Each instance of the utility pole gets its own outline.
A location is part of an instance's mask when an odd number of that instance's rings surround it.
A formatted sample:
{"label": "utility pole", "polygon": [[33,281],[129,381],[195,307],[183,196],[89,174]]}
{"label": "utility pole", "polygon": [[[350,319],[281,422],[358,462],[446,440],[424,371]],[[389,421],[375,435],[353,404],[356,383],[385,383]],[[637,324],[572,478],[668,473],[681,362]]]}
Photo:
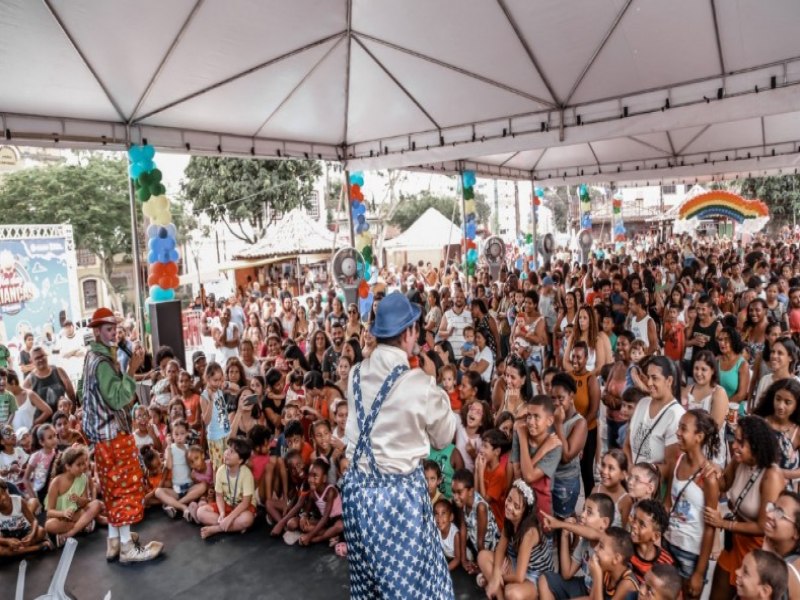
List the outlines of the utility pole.
{"label": "utility pole", "polygon": [[492,235],[499,235],[499,209],[498,186],[497,179],[494,179],[494,207],[493,228]]}
{"label": "utility pole", "polygon": [[514,196],[515,218],[515,239],[518,239],[521,233],[520,220],[520,213],[519,190],[518,181],[514,179]]}

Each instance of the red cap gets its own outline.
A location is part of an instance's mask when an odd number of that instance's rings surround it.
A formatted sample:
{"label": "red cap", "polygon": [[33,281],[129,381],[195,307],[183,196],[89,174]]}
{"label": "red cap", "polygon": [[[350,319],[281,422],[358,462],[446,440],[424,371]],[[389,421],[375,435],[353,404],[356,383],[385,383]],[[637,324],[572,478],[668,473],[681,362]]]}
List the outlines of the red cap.
{"label": "red cap", "polygon": [[93,313],[91,321],[88,326],[91,328],[99,327],[105,324],[118,324],[119,320],[109,308],[101,307]]}

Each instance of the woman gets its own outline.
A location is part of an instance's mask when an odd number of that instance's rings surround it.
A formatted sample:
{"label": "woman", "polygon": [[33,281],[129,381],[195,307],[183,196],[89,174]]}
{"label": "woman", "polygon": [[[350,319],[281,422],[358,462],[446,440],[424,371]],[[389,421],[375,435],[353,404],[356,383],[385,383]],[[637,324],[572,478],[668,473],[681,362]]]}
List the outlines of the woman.
{"label": "woman", "polygon": [[342,301],[336,296],[334,296],[331,303],[332,311],[325,317],[325,332],[330,338],[331,332],[331,327],[333,322],[336,321],[341,323],[343,327],[346,327],[348,320],[347,316],[344,311],[344,307]]}
{"label": "woman", "polygon": [[266,421],[264,415],[260,406],[258,394],[252,389],[245,387],[239,391],[236,408],[234,411],[229,412],[229,418],[231,426],[231,435],[246,438],[254,426],[259,425],[265,425]]}
{"label": "woman", "polygon": [[307,344],[311,330],[312,325],[309,321],[307,311],[305,306],[301,305],[297,307],[297,316],[295,322],[294,329],[291,335],[293,339],[302,352],[306,353]]}
{"label": "woman", "polygon": [[351,364],[354,366],[362,362],[363,358],[362,350],[359,342],[357,338],[350,338],[346,340],[342,350],[342,354],[347,356],[351,360]]}
{"label": "woman", "polygon": [[354,302],[348,305],[347,316],[347,321],[345,327],[345,340],[354,337],[360,339],[363,329],[357,305]]}
{"label": "woman", "polygon": [[683,390],[682,396],[686,410],[701,409],[709,413],[716,424],[719,440],[719,453],[713,457],[714,462],[724,468],[727,464],[728,460],[727,444],[725,440],[725,425],[729,407],[728,397],[724,389],[718,382],[717,362],[712,352],[702,349],[695,358],[693,370],[693,385]]}
{"label": "woman", "polygon": [[313,334],[311,348],[308,353],[307,360],[311,371],[322,372],[322,364],[324,357],[326,351],[330,345],[330,341],[326,333],[321,330],[318,330]]}
{"label": "woman", "polygon": [[471,308],[472,316],[475,321],[475,330],[485,329],[489,334],[486,338],[487,345],[494,356],[498,356],[498,350],[500,347],[500,337],[497,323],[493,317],[489,315],[487,306],[485,300],[478,298],[472,299]]}
{"label": "woman", "polygon": [[439,327],[443,313],[440,303],[440,297],[437,290],[431,288],[427,295],[427,312],[424,325],[426,340],[429,347],[433,348],[435,343],[435,337]]}
{"label": "woman", "polygon": [[580,455],[584,452],[588,432],[586,420],[576,409],[574,401],[577,390],[575,379],[567,373],[556,373],[552,379],[552,396],[555,409],[553,430],[561,443],[562,452],[561,459],[553,478],[552,491],[553,514],[558,518],[564,519],[573,515],[580,493],[581,472]]}
{"label": "woman", "polygon": [[534,290],[530,290],[525,293],[521,311],[516,315],[511,339],[512,351],[518,353],[526,357],[526,364],[529,369],[533,369],[540,375],[544,369],[545,351],[548,341],[545,319],[538,311],[539,294]]}
{"label": "woman", "polygon": [[246,380],[245,370],[237,357],[230,357],[227,361],[225,367],[225,381],[223,387],[223,392],[225,396],[229,412],[235,411],[238,405],[238,395],[241,389],[246,386]]}
{"label": "woman", "polygon": [[596,457],[598,432],[597,425],[597,419],[600,403],[600,387],[597,377],[587,369],[588,346],[583,340],[576,342],[572,351],[571,361],[572,367],[572,376],[576,384],[576,392],[574,398],[575,409],[585,418],[587,425],[587,435],[582,455],[580,460],[581,476],[585,490],[591,491],[594,487],[594,465]]}
{"label": "woman", "polygon": [[[504,387],[501,401],[495,413],[507,411],[516,416],[523,405],[531,400],[534,395],[529,372],[525,363],[520,357],[515,354],[511,354],[506,360],[505,368]],[[463,401],[463,391],[462,393],[462,403]]]}
{"label": "woman", "polygon": [[778,463],[783,473],[788,488],[795,488],[794,483],[800,476],[800,454],[798,450],[800,443],[800,383],[792,377],[775,382],[766,390],[762,399],[755,409],[754,414],[763,417],[774,431],[780,454]]}
{"label": "woman", "polygon": [[776,501],[784,484],[783,475],[775,463],[778,457],[778,446],[770,427],[765,420],[757,416],[746,416],[739,419],[732,447],[732,460],[718,479],[720,492],[727,492],[729,509],[734,517],[730,519],[723,518],[718,509],[707,507],[704,512],[705,523],[723,531],[725,538],[725,548],[719,556],[712,582],[710,600],[728,600],[733,596],[737,570],[741,567],[745,555],[751,551],[762,547],[767,505]]}
{"label": "woman", "polygon": [[315,371],[311,371],[305,375],[303,382],[305,394],[305,404],[302,408],[304,415],[308,415],[313,419],[329,419],[333,412],[334,403],[343,398],[343,393],[335,384],[325,381],[321,373]]}
{"label": "woman", "polygon": [[248,325],[242,338],[252,340],[254,336],[258,339],[263,339],[264,331],[261,321],[257,312],[251,312],[248,318]]}
{"label": "woman", "polygon": [[767,325],[765,344],[762,353],[757,356],[753,367],[749,393],[748,397],[753,397],[758,383],[763,377],[772,372],[770,365],[770,361],[771,349],[782,333],[780,323],[772,322]]}
{"label": "woman", "polygon": [[574,290],[565,293],[563,304],[559,306],[558,314],[554,330],[554,335],[556,347],[555,354],[559,361],[563,361],[565,347],[566,345],[566,331],[567,327],[574,324],[578,310],[577,296]]}
{"label": "woman", "polygon": [[770,350],[770,365],[772,373],[765,375],[758,383],[754,399],[754,406],[758,406],[766,390],[775,382],[786,379],[793,378],[800,380],[795,373],[800,352],[794,342],[789,338],[782,338],[777,340]]}
{"label": "woman", "polygon": [[446,340],[435,342],[434,350],[442,361],[443,365],[452,365],[457,366],[457,361],[455,357],[454,351],[450,342]]}
{"label": "woman", "polygon": [[763,549],[774,552],[783,558],[788,568],[788,598],[800,598],[800,494],[785,490],[780,493],[776,502],[766,506],[766,519],[764,527],[765,539]]}
{"label": "woman", "polygon": [[474,472],[475,466],[475,459],[481,448],[481,435],[492,427],[492,421],[491,410],[487,402],[478,400],[463,405],[461,413],[461,420],[456,430],[455,445],[463,460],[465,468]]}
{"label": "woman", "polygon": [[297,345],[291,344],[284,349],[283,356],[287,363],[290,369],[300,369],[304,373],[310,371],[311,367],[301,349]]}
{"label": "woman", "polygon": [[747,315],[747,319],[743,328],[743,340],[748,348],[750,356],[748,362],[753,365],[757,356],[762,353],[766,338],[766,330],[769,322],[767,316],[767,306],[766,301],[760,298],[755,298],[748,304]]}
{"label": "woman", "polygon": [[469,367],[469,370],[479,373],[482,379],[487,385],[491,382],[492,374],[494,369],[495,355],[491,348],[488,346],[488,342],[492,335],[487,329],[480,327],[475,331],[475,339],[478,352]]}
{"label": "woman", "polygon": [[459,387],[460,398],[463,406],[474,401],[488,401],[489,392],[488,387],[481,377],[480,374],[474,371],[468,371],[463,374]]}
{"label": "woman", "polygon": [[736,410],[740,414],[744,414],[750,386],[750,372],[749,365],[742,355],[744,345],[737,330],[732,327],[724,327],[718,331],[716,340],[720,353],[718,361],[719,375],[719,384],[724,390],[728,398],[729,410]]}
{"label": "woman", "polygon": [[571,352],[577,341],[585,341],[588,347],[587,369],[595,375],[599,375],[602,367],[613,362],[613,357],[610,341],[604,332],[600,331],[595,312],[589,305],[583,305],[579,310],[574,326],[573,333],[569,340],[565,349],[564,360],[564,370],[568,372],[572,370]]}
{"label": "woman", "polygon": [[[13,420],[12,424],[15,431],[23,426],[32,432],[34,426],[48,422],[53,413],[52,409],[35,391],[23,389],[20,385],[19,379],[17,373],[13,370],[9,369],[7,372],[6,386],[8,391],[16,397],[17,408],[13,415]],[[38,417],[35,416],[38,411]]]}

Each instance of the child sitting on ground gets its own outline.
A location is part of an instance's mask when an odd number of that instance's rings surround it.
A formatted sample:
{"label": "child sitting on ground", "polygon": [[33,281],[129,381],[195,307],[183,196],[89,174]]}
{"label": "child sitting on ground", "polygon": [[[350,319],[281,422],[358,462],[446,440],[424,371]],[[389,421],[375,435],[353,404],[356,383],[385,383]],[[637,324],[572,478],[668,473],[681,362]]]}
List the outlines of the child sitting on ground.
{"label": "child sitting on ground", "polygon": [[428,459],[423,460],[423,471],[426,482],[428,492],[431,502],[431,506],[435,507],[436,503],[441,499],[446,499],[441,492],[439,488],[442,482],[442,472],[440,466],[436,461]]}
{"label": "child sitting on ground", "polygon": [[674,559],[666,549],[661,546],[662,536],[669,524],[669,517],[662,503],[653,499],[639,500],[635,506],[630,523],[631,538],[634,545],[634,554],[631,560],[631,566],[639,582],[643,582],[645,574],[651,569],[654,564],[674,564]]}
{"label": "child sitting on ground", "polygon": [[504,466],[500,460],[501,455],[511,447],[511,443],[503,433],[496,429],[484,431],[480,452],[475,460],[475,476],[477,492],[488,502],[500,529],[503,530],[506,508],[506,499],[512,474],[512,469],[509,462]]}
{"label": "child sitting on ground", "polygon": [[312,424],[312,431],[314,446],[314,452],[312,456],[312,460],[323,459],[328,465],[328,481],[335,483],[337,479],[336,462],[343,451],[334,449],[331,439],[331,427],[328,421],[323,419],[319,419]]}
{"label": "child sitting on ground", "polygon": [[461,564],[461,534],[458,527],[454,524],[454,508],[450,501],[445,498],[441,497],[433,504],[434,519],[440,534],[440,540],[445,557],[448,562],[448,567],[450,571],[454,570]]}
{"label": "child sitting on ground", "polygon": [[17,445],[17,439],[15,431],[10,424],[0,425],[0,477],[13,484],[24,494],[28,493],[25,483],[24,476],[29,457],[23,449]]}
{"label": "child sitting on ground", "polygon": [[285,469],[281,474],[276,468],[277,461],[272,459],[269,452],[270,438],[269,430],[265,426],[256,424],[247,434],[252,448],[249,464],[256,484],[256,506],[264,506],[267,500],[272,497],[272,489],[280,487],[285,493],[287,485]]}
{"label": "child sitting on ground", "polygon": [[461,413],[462,403],[459,389],[456,385],[457,379],[457,371],[455,366],[447,364],[441,367],[439,371],[439,376],[442,388],[447,392],[450,402],[451,409],[455,412]]}
{"label": "child sitting on ground", "polygon": [[560,520],[546,514],[541,514],[544,526],[551,530],[562,529],[580,537],[577,546],[571,551],[569,536],[561,534],[559,554],[560,573],[546,572],[539,580],[538,588],[540,600],[565,600],[588,595],[593,585],[593,579],[589,569],[589,564],[602,533],[608,529],[614,518],[614,503],[608,495],[600,493],[591,495],[585,500],[583,510],[577,522]]}
{"label": "child sitting on ground", "polygon": [[485,499],[475,489],[474,476],[472,472],[466,469],[459,469],[454,473],[452,484],[453,501],[461,512],[461,537],[465,540],[466,550],[464,569],[471,575],[476,574],[479,570],[476,560],[481,550],[495,550],[500,534],[494,515]]}
{"label": "child sitting on ground", "polygon": [[590,595],[590,600],[623,600],[627,598],[628,594],[639,591],[639,584],[628,563],[633,554],[633,546],[630,535],[627,531],[619,527],[611,526],[601,536],[595,550],[594,556],[589,560],[589,571],[593,581],[593,585]]}
{"label": "child sitting on ground", "polygon": [[202,493],[199,499],[190,503],[188,507],[189,513],[189,517],[184,516],[189,522],[198,522],[196,516],[197,510],[200,505],[208,503],[209,500],[214,501],[213,495],[214,485],[214,473],[211,461],[205,457],[205,453],[202,447],[198,445],[191,445],[187,451],[187,461],[191,469],[191,477],[195,485],[202,486]]}
{"label": "child sitting on ground", "polygon": [[682,588],[682,581],[679,573],[674,566],[665,564],[656,564],[645,576],[644,583],[640,584],[639,598],[650,600],[674,600],[680,597],[680,593]]}
{"label": "child sitting on ground", "polygon": [[66,450],[60,455],[56,471],[57,475],[52,481],[46,498],[47,516],[45,528],[48,533],[56,535],[56,547],[62,547],[67,539],[83,531],[90,533],[95,529],[95,520],[102,508],[102,503],[97,500],[90,500],[89,491],[89,481],[86,472],[89,465],[89,452],[85,446],[75,446]]}
{"label": "child sitting on ground", "polygon": [[[270,497],[266,500],[267,518],[267,523],[271,525],[280,522],[302,495],[306,481],[306,474],[305,467],[300,452],[296,450],[290,450],[282,461],[285,465],[288,478],[288,492],[281,498]],[[273,528],[272,535],[280,535],[284,529],[282,527],[277,529]]]}
{"label": "child sitting on ground", "polygon": [[536,504],[533,489],[522,480],[516,480],[511,488],[505,501],[505,522],[500,539],[494,551],[483,550],[477,558],[482,573],[478,578],[479,585],[486,586],[486,597],[536,598],[540,574],[554,570],[552,544],[542,531],[536,513]]}
{"label": "child sitting on ground", "polygon": [[159,433],[151,421],[150,414],[145,406],[137,406],[134,412],[134,419],[135,427],[133,433],[135,444],[139,450],[145,446],[150,445],[159,453],[162,449]]}
{"label": "child sitting on ground", "polygon": [[175,518],[179,510],[185,520],[190,521],[189,506],[192,502],[201,499],[208,487],[205,483],[195,483],[192,478],[191,469],[188,457],[188,448],[186,444],[186,439],[189,433],[189,427],[186,421],[180,420],[174,423],[172,429],[173,442],[166,450],[166,470],[172,473],[171,481],[172,487],[160,487],[155,490],[155,498],[161,502],[164,510],[170,518]]}
{"label": "child sitting on ground", "polygon": [[26,468],[24,477],[29,489],[43,506],[54,469],[57,455],[57,439],[54,427],[49,422],[36,427],[36,436],[40,449],[33,453]]}
{"label": "child sitting on ground", "polygon": [[318,515],[318,519],[308,518],[305,523],[300,518],[300,529],[305,533],[298,539],[299,544],[304,546],[329,540],[332,547],[338,542],[338,537],[343,533],[342,504],[341,496],[335,485],[328,483],[328,476],[329,466],[323,458],[316,458],[309,470],[308,481],[310,492],[310,497],[313,501],[316,509],[314,514]]}
{"label": "child sitting on ground", "polygon": [[21,496],[9,494],[8,485],[5,481],[0,480],[0,558],[13,558],[47,549],[52,549],[52,543],[48,540],[45,529],[41,527]]}
{"label": "child sitting on ground", "polygon": [[217,471],[215,477],[215,502],[200,506],[197,511],[197,520],[205,526],[201,528],[201,538],[206,539],[220,533],[245,532],[253,523],[256,510],[255,501],[255,482],[252,473],[245,463],[250,458],[251,450],[249,442],[245,438],[233,437],[228,440],[226,449],[223,454],[223,464]]}
{"label": "child sitting on ground", "polygon": [[170,477],[161,455],[153,446],[148,444],[139,449],[141,461],[145,468],[144,481],[146,493],[144,499],[145,508],[160,505],[161,501],[156,497],[155,492],[160,488],[170,485]]}

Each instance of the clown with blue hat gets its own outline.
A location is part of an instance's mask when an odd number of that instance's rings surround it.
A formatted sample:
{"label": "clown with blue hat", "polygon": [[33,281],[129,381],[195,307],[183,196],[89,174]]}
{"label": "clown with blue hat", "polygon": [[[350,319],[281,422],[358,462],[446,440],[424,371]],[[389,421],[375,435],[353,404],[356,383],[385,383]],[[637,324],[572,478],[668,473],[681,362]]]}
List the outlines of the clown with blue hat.
{"label": "clown with blue hat", "polygon": [[420,368],[412,368],[419,332],[420,307],[413,304],[401,292],[392,292],[379,303],[370,331],[378,343],[369,357],[352,369],[348,383],[348,417],[345,434],[349,465],[342,486],[344,530],[350,570],[351,598],[402,598],[417,597],[449,599],[454,597],[452,582],[440,542],[422,469],[422,461],[429,455],[430,447],[443,448],[453,441],[459,418],[451,409],[448,395],[436,385],[434,364],[423,354],[419,355]]}

